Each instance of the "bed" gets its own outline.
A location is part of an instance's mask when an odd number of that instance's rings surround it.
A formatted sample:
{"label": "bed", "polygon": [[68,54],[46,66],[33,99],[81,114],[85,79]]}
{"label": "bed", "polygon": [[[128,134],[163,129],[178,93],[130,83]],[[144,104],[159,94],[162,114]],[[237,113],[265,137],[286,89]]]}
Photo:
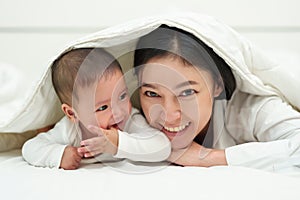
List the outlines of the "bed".
{"label": "bed", "polygon": [[[7,199],[20,199],[24,200],[45,199],[152,199],[188,199],[192,198],[203,199],[293,199],[300,199],[300,171],[291,171],[282,174],[235,166],[222,166],[206,168],[198,167],[183,167],[171,165],[167,163],[152,163],[132,162],[128,160],[106,163],[100,163],[93,160],[84,160],[78,170],[67,170],[37,167],[32,166],[25,162],[21,153],[22,140],[17,139],[21,132],[29,131],[29,137],[33,134],[30,130],[42,127],[55,122],[63,115],[58,111],[52,115],[42,116],[35,107],[42,107],[46,113],[56,109],[59,103],[49,85],[42,83],[49,82],[50,75],[47,69],[39,74],[42,78],[38,79],[34,85],[27,85],[20,77],[25,76],[22,71],[12,67],[1,67],[0,77],[10,77],[8,82],[2,79],[2,92],[1,104],[2,122],[0,132],[15,132],[0,134],[0,144],[3,148],[7,144],[19,143],[18,149],[8,148],[0,153],[1,197]],[[290,62],[290,65],[297,66],[300,58],[289,53],[277,51],[269,51],[270,57],[277,58],[279,62]],[[95,41],[103,46],[108,45],[105,41],[97,41],[97,33],[77,40],[66,48],[95,45]],[[120,54],[121,48],[111,48],[115,55]],[[100,33],[108,38],[114,30]],[[15,89],[21,86],[26,88],[20,93]],[[128,47],[134,47],[134,41],[129,40]],[[44,108],[45,102],[50,102],[51,106]],[[34,119],[25,118],[29,113]],[[119,40],[112,40],[113,44],[118,44]],[[121,40],[127,39],[125,33]],[[122,29],[129,31],[121,26],[117,28]],[[293,99],[297,103],[299,99]],[[144,28],[145,32],[150,31]],[[284,95],[292,95],[288,93]]]}
{"label": "bed", "polygon": [[14,150],[8,152],[0,153],[0,159],[1,195],[3,199],[18,199],[27,200],[42,199],[46,200],[61,199],[137,199],[189,199],[193,198],[200,199],[271,199],[275,200],[290,199],[299,199],[300,195],[299,189],[300,183],[300,178],[277,174],[239,167],[215,167],[207,168],[189,167],[167,166],[162,164],[158,165],[144,165],[140,163],[133,163],[126,161],[122,161],[109,165],[104,165],[100,163],[88,164],[83,164],[78,170],[72,171],[57,169],[39,168],[28,165],[22,158],[20,150]]}

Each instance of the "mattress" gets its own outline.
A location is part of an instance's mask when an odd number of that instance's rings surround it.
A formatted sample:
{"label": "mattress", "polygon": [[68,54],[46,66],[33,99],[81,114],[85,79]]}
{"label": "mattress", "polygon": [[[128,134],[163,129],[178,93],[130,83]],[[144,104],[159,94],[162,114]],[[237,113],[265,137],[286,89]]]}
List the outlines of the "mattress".
{"label": "mattress", "polygon": [[295,176],[290,176],[272,173],[241,167],[229,167],[223,166],[206,168],[198,167],[189,167],[171,166],[164,163],[152,163],[154,164],[135,163],[124,160],[108,164],[96,163],[83,163],[78,170],[69,170],[45,168],[31,166],[23,160],[20,150],[14,150],[0,153],[1,198],[5,199],[36,200],[70,199],[74,200],[79,199],[129,199],[133,200],[138,199],[191,199],[189,198],[217,200],[224,199],[274,199],[272,200],[293,199],[298,200],[300,196],[300,178]]}

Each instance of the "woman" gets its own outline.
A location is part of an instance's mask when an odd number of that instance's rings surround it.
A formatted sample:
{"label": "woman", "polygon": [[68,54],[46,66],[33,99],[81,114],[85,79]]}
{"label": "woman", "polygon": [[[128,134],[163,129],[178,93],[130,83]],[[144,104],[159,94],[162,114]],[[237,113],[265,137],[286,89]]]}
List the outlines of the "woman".
{"label": "woman", "polygon": [[[229,65],[210,48],[193,35],[180,29],[163,25],[150,33],[140,38],[135,54],[134,63],[139,80],[141,107],[148,122],[154,127],[162,130],[172,142],[173,153],[170,160],[180,165],[192,166],[237,165],[276,171],[288,168],[296,168],[300,163],[300,113],[294,110],[277,96],[262,96],[254,95],[241,91],[234,75]],[[249,74],[244,75],[251,78]]]}

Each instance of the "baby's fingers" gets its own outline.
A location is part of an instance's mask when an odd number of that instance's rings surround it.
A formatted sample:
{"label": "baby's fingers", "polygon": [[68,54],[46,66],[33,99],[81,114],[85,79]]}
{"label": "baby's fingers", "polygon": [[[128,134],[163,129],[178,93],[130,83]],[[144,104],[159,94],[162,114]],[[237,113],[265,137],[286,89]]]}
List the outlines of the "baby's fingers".
{"label": "baby's fingers", "polygon": [[77,150],[80,155],[84,155],[86,153],[90,151],[85,147],[79,147]]}
{"label": "baby's fingers", "polygon": [[84,154],[84,157],[89,158],[89,157],[93,157],[99,154],[103,153],[103,150],[97,150],[89,152],[88,152]]}
{"label": "baby's fingers", "polygon": [[87,147],[80,147],[79,149],[78,147],[78,152],[82,154],[84,158],[85,157],[92,157],[93,155],[94,154],[90,151],[89,150]]}
{"label": "baby's fingers", "polygon": [[89,149],[85,147],[80,147],[82,148],[77,150],[82,152],[84,157],[86,157],[86,158],[95,156],[101,153],[103,153],[103,148],[96,149],[92,150],[89,150]]}
{"label": "baby's fingers", "polygon": [[80,145],[83,146],[95,146],[100,143],[101,144],[105,139],[104,137],[100,136],[96,137],[95,137],[81,141]]}

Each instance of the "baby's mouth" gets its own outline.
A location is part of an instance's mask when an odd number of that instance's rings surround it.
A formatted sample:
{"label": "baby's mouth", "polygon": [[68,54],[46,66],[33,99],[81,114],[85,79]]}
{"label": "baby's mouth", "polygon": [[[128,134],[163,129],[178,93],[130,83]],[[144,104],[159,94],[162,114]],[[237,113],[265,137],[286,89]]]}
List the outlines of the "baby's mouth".
{"label": "baby's mouth", "polygon": [[114,125],[110,126],[112,128],[119,129],[118,124],[112,124]]}
{"label": "baby's mouth", "polygon": [[123,120],[117,122],[116,123],[111,125],[110,128],[114,128],[117,129],[122,130],[123,126],[122,127]]}

